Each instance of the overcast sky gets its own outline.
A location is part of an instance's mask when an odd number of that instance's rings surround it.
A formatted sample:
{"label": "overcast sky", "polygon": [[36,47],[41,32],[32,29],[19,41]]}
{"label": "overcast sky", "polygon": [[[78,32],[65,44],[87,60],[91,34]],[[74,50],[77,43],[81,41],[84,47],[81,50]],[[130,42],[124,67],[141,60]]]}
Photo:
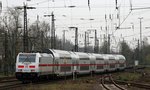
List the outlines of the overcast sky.
{"label": "overcast sky", "polygon": [[[27,3],[28,6],[32,6],[37,8],[34,10],[28,10],[28,17],[30,20],[32,22],[36,20],[36,16],[39,15],[40,17],[40,21],[44,20],[48,22],[49,18],[44,17],[45,14],[51,14],[51,12],[54,12],[56,21],[56,32],[59,36],[62,35],[62,30],[68,30],[68,27],[73,26],[78,27],[81,34],[85,34],[83,33],[88,29],[96,29],[98,32],[98,37],[102,36],[106,33],[105,29],[106,23],[106,19],[107,19],[107,25],[109,28],[109,32],[111,35],[113,31],[112,44],[118,41],[122,36],[126,40],[131,43],[132,42],[134,46],[136,42],[136,41],[132,39],[134,38],[139,39],[139,34],[140,30],[139,17],[143,17],[142,22],[142,27],[143,37],[145,37],[150,36],[150,28],[149,29],[145,29],[145,27],[150,27],[150,9],[146,9],[130,10],[131,6],[131,4],[133,9],[138,8],[142,8],[149,7],[150,3],[150,0],[117,0],[118,2],[117,3],[120,8],[120,18],[121,28],[131,28],[129,29],[118,29],[116,32],[114,28],[115,28],[116,23],[117,25],[119,24],[119,20],[117,19],[117,15],[118,11],[116,9],[116,0],[89,0],[90,2],[90,8],[89,10],[88,4],[88,0],[32,0],[28,1],[24,0],[1,0],[3,5],[3,9],[2,13],[6,11],[6,7],[12,7],[21,6],[24,4],[22,3]],[[73,8],[68,8],[68,6],[76,6]],[[110,15],[112,15],[111,19],[113,20],[110,20]],[[67,33],[72,32],[73,34],[73,31],[70,31]],[[106,18],[105,19],[105,15],[108,17]],[[90,19],[95,19],[93,20],[88,20]],[[70,37],[72,37],[71,34]]]}

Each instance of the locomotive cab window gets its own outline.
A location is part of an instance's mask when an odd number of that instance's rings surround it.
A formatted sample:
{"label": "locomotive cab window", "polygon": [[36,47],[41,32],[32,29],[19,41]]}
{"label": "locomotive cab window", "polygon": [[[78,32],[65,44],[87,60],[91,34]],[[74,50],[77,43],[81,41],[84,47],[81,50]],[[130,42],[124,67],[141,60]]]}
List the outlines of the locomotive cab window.
{"label": "locomotive cab window", "polygon": [[19,62],[35,62],[36,54],[27,54],[29,55],[24,54],[20,54],[19,57]]}

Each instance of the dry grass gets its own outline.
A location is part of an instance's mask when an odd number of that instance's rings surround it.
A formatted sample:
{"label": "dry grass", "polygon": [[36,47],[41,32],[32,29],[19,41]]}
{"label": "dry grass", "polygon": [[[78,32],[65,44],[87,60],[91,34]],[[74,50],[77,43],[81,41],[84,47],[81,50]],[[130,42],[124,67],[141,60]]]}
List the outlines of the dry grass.
{"label": "dry grass", "polygon": [[139,79],[140,77],[141,79],[141,74],[137,73],[133,73],[123,72],[118,75],[116,75],[115,79],[119,80],[128,81],[135,81]]}
{"label": "dry grass", "polygon": [[59,84],[55,84],[45,85],[33,87],[34,86],[28,87],[24,90],[92,90],[92,85],[90,84],[83,84],[85,83],[81,84],[82,83],[79,84],[75,83],[77,84],[69,83],[60,83],[62,84],[58,83]]}

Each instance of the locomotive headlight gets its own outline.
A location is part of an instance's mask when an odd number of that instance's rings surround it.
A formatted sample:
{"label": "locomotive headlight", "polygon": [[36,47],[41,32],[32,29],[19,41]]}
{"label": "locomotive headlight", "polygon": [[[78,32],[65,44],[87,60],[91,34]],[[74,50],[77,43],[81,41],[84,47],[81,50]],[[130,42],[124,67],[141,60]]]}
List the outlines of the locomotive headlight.
{"label": "locomotive headlight", "polygon": [[36,68],[34,67],[36,66],[33,65],[29,66],[29,68]]}

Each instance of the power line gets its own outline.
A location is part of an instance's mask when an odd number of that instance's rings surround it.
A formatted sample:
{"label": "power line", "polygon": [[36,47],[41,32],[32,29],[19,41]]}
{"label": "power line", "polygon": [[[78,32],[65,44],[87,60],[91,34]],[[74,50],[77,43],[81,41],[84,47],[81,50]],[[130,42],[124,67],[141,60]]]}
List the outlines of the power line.
{"label": "power line", "polygon": [[119,27],[124,23],[131,13],[132,12],[131,10],[128,14],[119,25],[117,28],[121,28]]}
{"label": "power line", "polygon": [[146,9],[150,9],[150,7],[142,7],[140,8],[132,8],[132,10],[137,10]]}

